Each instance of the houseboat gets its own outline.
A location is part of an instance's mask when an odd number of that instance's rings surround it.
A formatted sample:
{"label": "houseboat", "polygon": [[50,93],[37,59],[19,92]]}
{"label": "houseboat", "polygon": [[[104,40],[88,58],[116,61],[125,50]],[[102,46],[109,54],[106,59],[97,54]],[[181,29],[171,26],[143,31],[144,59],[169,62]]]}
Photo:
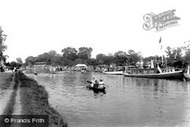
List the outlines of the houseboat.
{"label": "houseboat", "polygon": [[183,80],[184,76],[183,77],[183,72],[182,70],[178,71],[173,70],[175,69],[169,71],[165,71],[163,72],[159,67],[159,65],[157,69],[153,68],[144,69],[142,68],[134,68],[127,72],[123,74],[126,77],[131,77],[146,78],[150,78],[165,79],[176,79]]}

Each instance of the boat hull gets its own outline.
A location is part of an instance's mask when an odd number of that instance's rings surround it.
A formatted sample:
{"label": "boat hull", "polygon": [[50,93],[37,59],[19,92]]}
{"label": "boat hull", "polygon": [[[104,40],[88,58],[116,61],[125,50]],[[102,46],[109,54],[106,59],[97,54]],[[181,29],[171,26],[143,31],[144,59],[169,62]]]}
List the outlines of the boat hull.
{"label": "boat hull", "polygon": [[183,73],[182,71],[176,71],[174,72],[169,72],[154,74],[131,74],[125,73],[124,76],[128,77],[132,77],[147,78],[151,78],[166,79],[178,79],[183,80],[183,76],[184,78]]}
{"label": "boat hull", "polygon": [[117,71],[113,72],[103,72],[103,74],[112,75],[123,75],[123,71]]}
{"label": "boat hull", "polygon": [[105,89],[107,88],[103,87],[104,88],[91,87],[90,85],[86,87],[87,89],[99,92],[105,92]]}

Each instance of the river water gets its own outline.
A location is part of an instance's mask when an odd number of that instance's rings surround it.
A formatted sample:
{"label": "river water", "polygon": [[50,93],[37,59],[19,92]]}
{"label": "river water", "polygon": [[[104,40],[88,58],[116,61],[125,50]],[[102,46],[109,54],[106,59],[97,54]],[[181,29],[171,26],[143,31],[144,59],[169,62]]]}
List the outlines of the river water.
{"label": "river water", "polygon": [[[66,118],[66,120],[68,123],[69,127],[137,127],[158,127],[168,127],[172,126],[179,127],[186,127],[190,126],[190,82],[186,82],[166,80],[156,79],[133,78],[121,76],[111,75],[107,75],[96,73],[87,73],[83,74],[79,72],[64,72],[60,74],[37,74],[39,75],[26,74],[30,77],[35,79],[39,84],[44,86],[48,92],[49,96],[49,101],[52,107],[56,108],[61,115]],[[95,93],[85,88],[88,84],[85,80],[90,80],[94,77],[97,79],[103,78],[104,82],[107,86],[106,93]]]}

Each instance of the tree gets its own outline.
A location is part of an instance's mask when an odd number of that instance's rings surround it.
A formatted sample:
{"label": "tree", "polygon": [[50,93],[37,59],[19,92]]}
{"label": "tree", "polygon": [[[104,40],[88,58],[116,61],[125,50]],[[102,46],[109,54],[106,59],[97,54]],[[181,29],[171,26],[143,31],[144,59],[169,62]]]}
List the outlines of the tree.
{"label": "tree", "polygon": [[182,48],[180,47],[175,48],[171,48],[169,45],[166,49],[166,51],[165,51],[167,55],[167,59],[166,57],[167,61],[167,65],[170,66],[179,66],[177,65],[181,66],[183,66],[181,65],[185,62],[182,61]]}
{"label": "tree", "polygon": [[135,65],[138,61],[142,59],[141,53],[139,52],[137,53],[133,50],[128,50],[128,59],[127,60],[129,65]]}
{"label": "tree", "polygon": [[5,63],[6,59],[6,58],[3,54],[3,53],[7,48],[7,47],[4,43],[4,42],[6,39],[7,35],[3,34],[3,31],[1,27],[0,28],[0,62],[2,59]]}
{"label": "tree", "polygon": [[51,60],[49,53],[44,53],[39,55],[36,57],[35,63],[36,62],[46,62],[46,63],[50,64]]}
{"label": "tree", "polygon": [[91,58],[92,59],[88,59],[87,62],[88,65],[97,66],[98,64],[98,63],[97,59]]}
{"label": "tree", "polygon": [[4,42],[6,39],[7,35],[3,34],[3,31],[1,27],[0,28],[0,54],[2,57],[2,53],[7,49],[7,47],[4,43]]}
{"label": "tree", "polygon": [[78,53],[78,57],[84,60],[90,59],[91,57],[92,49],[90,46],[89,48],[85,47],[80,47]]}
{"label": "tree", "polygon": [[104,62],[103,63],[107,65],[110,65],[114,63],[115,57],[112,55],[107,55],[109,56],[104,56]]}
{"label": "tree", "polygon": [[14,61],[13,60],[10,64],[12,68],[16,67],[17,65],[18,64]]}
{"label": "tree", "polygon": [[104,54],[100,53],[101,54],[96,55],[96,62],[97,64],[101,64],[110,65],[114,63],[115,57],[112,55],[108,55],[108,56]]}
{"label": "tree", "polygon": [[36,57],[30,56],[25,59],[25,64],[30,66],[34,64],[36,61]]}
{"label": "tree", "polygon": [[187,63],[190,64],[190,50],[188,50],[185,52],[185,56],[184,57]]}
{"label": "tree", "polygon": [[174,48],[172,48],[169,46],[167,47],[165,52],[166,52],[168,58],[176,59],[180,59],[182,56],[182,49],[180,47]]}
{"label": "tree", "polygon": [[181,47],[181,48],[185,54],[184,55],[183,59],[185,64],[188,64],[189,66],[190,62],[190,40],[186,42],[184,42],[185,44],[186,45]]}
{"label": "tree", "polygon": [[101,53],[96,55],[96,60],[97,60],[99,64],[103,64],[105,59],[104,59],[106,55]]}
{"label": "tree", "polygon": [[62,61],[63,59],[61,55],[59,54],[57,54],[52,60],[52,64],[57,65],[62,65]]}
{"label": "tree", "polygon": [[61,53],[62,52],[63,53],[63,57],[68,58],[66,59],[70,60],[74,61],[77,57],[77,50],[76,49],[71,47],[69,47],[62,49]]}
{"label": "tree", "polygon": [[17,63],[22,64],[23,64],[23,62],[21,58],[19,57],[17,58],[16,59]]}
{"label": "tree", "polygon": [[74,61],[72,61],[68,59],[63,57],[62,61],[62,65],[65,66],[73,66],[74,65]]}
{"label": "tree", "polygon": [[56,51],[54,50],[52,50],[48,52],[50,61],[51,66],[52,65],[57,65],[57,62],[59,61],[55,60],[59,57],[57,57],[58,55]]}
{"label": "tree", "polygon": [[116,65],[119,66],[124,66],[126,64],[127,56],[126,52],[120,51],[119,51],[114,54],[115,60]]}
{"label": "tree", "polygon": [[51,50],[47,53],[52,57],[53,57],[57,56],[57,52],[55,50]]}

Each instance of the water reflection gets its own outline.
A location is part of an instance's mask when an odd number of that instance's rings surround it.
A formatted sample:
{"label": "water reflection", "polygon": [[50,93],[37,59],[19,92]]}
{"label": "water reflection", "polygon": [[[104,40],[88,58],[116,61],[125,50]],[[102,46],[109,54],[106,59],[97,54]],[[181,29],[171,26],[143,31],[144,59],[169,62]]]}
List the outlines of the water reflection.
{"label": "water reflection", "polygon": [[187,82],[187,88],[186,88],[189,94],[190,92],[190,82]]}
{"label": "water reflection", "polygon": [[94,98],[102,97],[105,93],[106,95],[106,90],[100,91],[101,90],[96,90],[87,88],[87,90],[92,91],[94,94]]}
{"label": "water reflection", "polygon": [[[166,80],[155,79],[133,78],[126,77],[120,76],[109,75],[105,75],[97,73],[83,73],[85,74],[78,73],[66,72],[62,74],[46,75],[38,75],[34,78],[39,82],[37,83],[44,85],[50,96],[49,98],[50,104],[54,107],[58,106],[58,111],[64,116],[66,116],[70,126],[75,127],[89,127],[91,126],[106,127],[121,126],[119,127],[134,126],[177,126],[186,125],[189,123],[190,113],[190,95],[189,97],[190,89],[190,83],[186,82],[182,82]],[[93,79],[91,78],[94,77],[97,79],[104,78],[104,83],[109,86],[106,89],[106,93],[88,90],[85,86],[90,85],[85,81]]]}

